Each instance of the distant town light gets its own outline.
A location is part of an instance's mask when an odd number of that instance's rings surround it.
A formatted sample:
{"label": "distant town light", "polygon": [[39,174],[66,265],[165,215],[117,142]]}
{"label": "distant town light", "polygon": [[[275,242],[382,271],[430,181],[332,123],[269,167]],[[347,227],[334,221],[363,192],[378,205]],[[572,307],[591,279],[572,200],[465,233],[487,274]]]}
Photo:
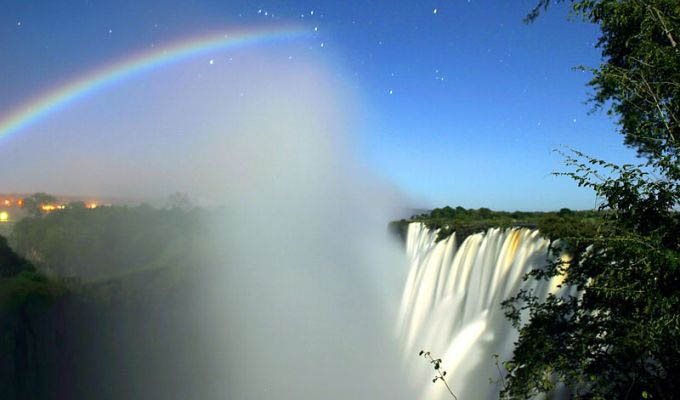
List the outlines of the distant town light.
{"label": "distant town light", "polygon": [[9,206],[11,205],[11,201],[9,200],[4,200],[4,202],[3,202],[5,206]]}
{"label": "distant town light", "polygon": [[0,222],[4,223],[9,221],[9,214],[7,212],[3,211],[4,212],[0,212]]}
{"label": "distant town light", "polygon": [[86,207],[90,209],[94,209],[97,208],[97,203],[93,202],[86,204]]}

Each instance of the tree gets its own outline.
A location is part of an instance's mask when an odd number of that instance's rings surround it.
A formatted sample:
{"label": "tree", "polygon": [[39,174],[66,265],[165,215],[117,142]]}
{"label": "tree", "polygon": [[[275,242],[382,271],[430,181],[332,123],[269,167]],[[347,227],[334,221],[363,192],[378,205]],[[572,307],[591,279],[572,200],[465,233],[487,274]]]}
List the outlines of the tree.
{"label": "tree", "polygon": [[59,277],[75,277],[85,280],[103,278],[139,270],[156,268],[160,266],[181,265],[195,252],[194,246],[201,237],[204,218],[201,210],[184,211],[180,209],[157,209],[147,205],[135,207],[113,206],[93,209],[79,208],[67,208],[39,217],[23,218],[14,225],[10,240],[14,250],[34,264],[37,269]]}
{"label": "tree", "polygon": [[166,203],[168,208],[173,209],[177,209],[186,211],[192,209],[193,205],[190,198],[188,194],[180,192],[174,192],[168,196]]}
{"label": "tree", "polygon": [[72,201],[74,202],[70,202],[67,204],[67,208],[73,210],[82,210],[86,209],[86,204],[82,201]]}
{"label": "tree", "polygon": [[483,207],[478,209],[478,214],[483,218],[487,218],[491,216],[492,214],[491,210],[487,208]]}
{"label": "tree", "polygon": [[[520,332],[512,360],[506,363],[508,374],[502,397],[523,398],[553,391],[560,382],[577,398],[642,398],[669,399],[680,393],[680,230],[680,149],[678,142],[680,132],[678,95],[680,91],[680,2],[666,0],[581,0],[572,2],[572,12],[600,26],[602,33],[598,43],[603,52],[603,64],[590,70],[594,77],[589,84],[595,91],[591,99],[596,108],[608,107],[609,114],[615,115],[625,144],[636,148],[644,161],[639,165],[617,165],[573,151],[566,155],[568,171],[557,174],[573,178],[578,185],[593,189],[601,200],[601,220],[596,229],[559,231],[559,224],[546,224],[543,234],[562,241],[552,242],[553,262],[530,273],[527,279],[550,279],[561,274],[563,291],[542,299],[530,290],[520,292],[503,303],[507,315]],[[547,0],[542,0],[526,19],[531,22],[551,3]],[[572,259],[558,258],[566,251]]]}
{"label": "tree", "polygon": [[[643,155],[658,158],[666,154],[678,155],[680,151],[680,104],[677,100],[680,94],[680,4],[675,0],[581,0],[572,2],[572,11],[586,20],[599,25],[603,34],[596,44],[601,48],[605,62],[598,68],[578,67],[592,72],[594,77],[589,84],[595,91],[592,101],[596,109],[609,105],[609,114],[618,118],[618,124],[626,144],[637,149]],[[541,0],[525,20],[530,22],[537,18],[541,10],[545,10],[550,4],[550,0]]]}
{"label": "tree", "polygon": [[34,269],[31,263],[15,253],[9,246],[6,239],[2,236],[0,236],[0,278],[5,278],[14,276],[23,271],[33,271]]}
{"label": "tree", "polygon": [[41,206],[45,204],[54,203],[56,202],[56,198],[53,196],[42,192],[40,193],[36,193],[30,196],[23,199],[23,208],[30,214],[34,216],[38,216],[42,214]]}
{"label": "tree", "polygon": [[559,215],[563,217],[569,216],[573,214],[572,210],[571,210],[568,208],[563,208],[559,210]]}

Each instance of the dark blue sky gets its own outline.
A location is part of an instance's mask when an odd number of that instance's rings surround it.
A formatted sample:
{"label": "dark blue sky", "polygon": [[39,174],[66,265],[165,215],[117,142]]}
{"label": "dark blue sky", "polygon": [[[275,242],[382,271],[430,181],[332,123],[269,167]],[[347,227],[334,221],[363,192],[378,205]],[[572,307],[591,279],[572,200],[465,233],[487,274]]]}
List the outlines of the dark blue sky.
{"label": "dark blue sky", "polygon": [[[314,1],[269,2],[237,1],[104,1],[88,0],[43,1],[5,0],[0,7],[0,118],[18,105],[48,89],[71,80],[92,69],[152,47],[202,33],[253,26],[301,25],[313,32],[301,47],[305,58],[332,65],[337,81],[359,94],[358,146],[361,157],[421,206],[457,205],[506,209],[592,208],[596,204],[591,193],[577,189],[571,181],[550,176],[550,172],[560,168],[560,158],[551,151],[563,144],[615,162],[633,161],[633,152],[624,147],[612,121],[603,113],[588,115],[586,73],[571,70],[579,64],[598,65],[597,27],[569,20],[566,5],[557,5],[531,25],[521,23],[534,1],[480,1],[476,0],[348,2]],[[24,143],[0,142],[0,155]],[[17,136],[31,136],[30,129]]]}

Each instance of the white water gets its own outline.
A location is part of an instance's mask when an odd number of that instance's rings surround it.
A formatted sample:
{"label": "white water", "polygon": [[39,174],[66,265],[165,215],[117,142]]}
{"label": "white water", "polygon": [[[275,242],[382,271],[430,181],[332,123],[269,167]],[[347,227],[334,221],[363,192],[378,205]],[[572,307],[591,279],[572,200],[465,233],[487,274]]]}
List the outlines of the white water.
{"label": "white water", "polygon": [[399,313],[398,334],[403,347],[404,363],[414,386],[422,386],[422,399],[433,400],[451,398],[442,382],[431,383],[435,372],[423,357],[417,357],[420,350],[431,351],[433,356],[443,360],[442,369],[447,371],[446,379],[460,400],[498,398],[500,374],[492,357],[497,353],[502,361],[511,359],[513,343],[517,338],[517,332],[505,318],[500,303],[523,288],[533,288],[540,297],[555,289],[558,282],[538,282],[532,279],[526,281],[522,279],[527,272],[546,263],[549,242],[541,237],[538,231],[524,228],[494,229],[469,236],[457,249],[455,235],[436,243],[437,231],[431,231],[420,223],[411,223],[408,228],[406,249],[410,264]]}

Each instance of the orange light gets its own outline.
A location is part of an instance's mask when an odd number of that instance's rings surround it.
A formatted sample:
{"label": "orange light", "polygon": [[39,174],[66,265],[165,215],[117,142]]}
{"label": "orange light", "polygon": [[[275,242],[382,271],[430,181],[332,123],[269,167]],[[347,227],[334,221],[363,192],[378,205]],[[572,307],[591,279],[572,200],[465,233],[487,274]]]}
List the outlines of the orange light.
{"label": "orange light", "polygon": [[9,200],[4,200],[4,204],[5,206],[9,206],[11,205],[11,201]]}
{"label": "orange light", "polygon": [[93,202],[86,204],[86,207],[90,209],[94,209],[97,208],[97,203]]}
{"label": "orange light", "polygon": [[21,199],[17,201],[17,203],[19,206],[23,206],[23,200]]}

